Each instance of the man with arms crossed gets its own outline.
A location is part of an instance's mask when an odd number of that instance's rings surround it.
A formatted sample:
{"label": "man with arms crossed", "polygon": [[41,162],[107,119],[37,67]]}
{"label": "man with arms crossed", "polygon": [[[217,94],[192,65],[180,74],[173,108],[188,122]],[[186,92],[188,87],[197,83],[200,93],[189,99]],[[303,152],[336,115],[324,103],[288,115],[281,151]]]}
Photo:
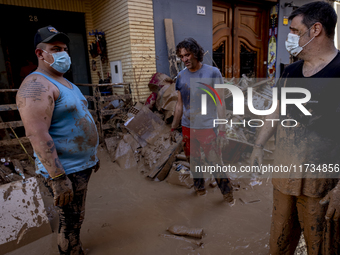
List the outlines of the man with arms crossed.
{"label": "man with arms crossed", "polygon": [[[287,50],[294,56],[298,56],[300,60],[286,67],[278,83],[278,90],[282,92],[281,88],[293,87],[306,88],[311,94],[311,99],[303,105],[311,114],[311,116],[306,115],[294,105],[287,105],[287,116],[280,115],[280,102],[274,113],[266,118],[278,120],[274,125],[269,121],[262,127],[256,140],[251,159],[252,165],[256,159],[262,165],[263,147],[269,138],[275,133],[276,141],[274,165],[288,166],[291,164],[296,166],[298,171],[306,164],[322,165],[331,166],[326,171],[331,172],[332,164],[338,164],[340,152],[339,93],[339,83],[333,81],[340,76],[340,54],[334,46],[334,35],[337,16],[332,6],[325,2],[313,2],[305,5],[292,12],[289,18],[291,20],[290,31],[286,43]],[[339,254],[339,243],[340,187],[337,174],[326,177],[310,167],[311,171],[304,167],[300,177],[294,173],[282,174],[281,178],[275,174],[272,179],[273,185],[273,207],[270,240],[270,254],[294,254],[302,230],[306,241],[308,254]],[[294,127],[285,127],[280,124],[283,119],[295,119],[298,124]],[[301,93],[288,93],[287,98],[301,98]]]}
{"label": "man with arms crossed", "polygon": [[35,152],[37,172],[44,176],[53,193],[55,206],[58,206],[59,212],[58,245],[60,254],[69,254],[75,255],[84,254],[79,237],[81,225],[84,219],[87,185],[93,169],[98,170],[99,162],[96,155],[98,143],[98,135],[95,123],[87,108],[87,101],[78,88],[62,76],[70,67],[71,61],[67,52],[69,40],[67,35],[58,31],[51,25],[38,30],[34,38],[35,52],[38,59],[38,69],[24,79],[18,91],[16,101],[25,128],[26,136],[29,138]]}
{"label": "man with arms crossed", "polygon": [[[225,109],[223,89],[216,89],[221,99],[222,104],[218,101],[216,113],[216,106],[212,98],[207,98],[207,115],[201,115],[201,94],[206,92],[198,88],[210,89],[210,93],[214,93],[214,85],[223,83],[221,74],[217,68],[202,63],[204,52],[201,46],[192,38],[188,38],[178,44],[175,52],[185,65],[187,67],[179,73],[176,82],[176,88],[179,92],[171,132],[173,138],[175,129],[179,126],[180,120],[182,120],[182,125],[184,149],[185,154],[189,161],[195,166],[202,166],[200,147],[204,150],[206,159],[210,165],[223,164],[221,158],[221,144],[225,134],[225,126],[222,127],[217,137],[218,130],[213,127],[213,120],[217,118],[217,112],[221,120],[226,118]],[[233,194],[231,183],[227,177],[223,178],[215,178],[225,200],[230,203],[234,203]],[[194,187],[197,195],[204,195],[206,191],[204,186],[205,182],[202,174],[198,173],[194,173]]]}

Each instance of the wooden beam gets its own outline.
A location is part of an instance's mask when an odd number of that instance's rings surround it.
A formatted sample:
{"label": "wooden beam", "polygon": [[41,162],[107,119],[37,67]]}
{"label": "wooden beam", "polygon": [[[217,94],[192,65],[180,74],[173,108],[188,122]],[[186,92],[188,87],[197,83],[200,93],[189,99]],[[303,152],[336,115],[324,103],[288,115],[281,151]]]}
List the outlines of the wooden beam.
{"label": "wooden beam", "polygon": [[0,111],[7,111],[14,110],[18,110],[17,107],[17,105],[15,104],[7,104],[5,105],[0,105]]}
{"label": "wooden beam", "polygon": [[127,85],[129,85],[129,83],[111,83],[95,84],[89,84],[77,83],[74,85],[81,86],[96,87],[111,86],[114,88],[122,88]]}
{"label": "wooden beam", "polygon": [[[18,140],[16,139],[13,139],[9,140],[0,140],[0,146],[5,146],[18,145],[20,144]],[[28,143],[30,142],[28,138],[26,137],[21,137],[23,138],[19,138],[20,142],[24,144],[24,143]]]}
{"label": "wooden beam", "polygon": [[83,96],[89,101],[94,101],[95,100],[93,96],[89,96],[85,95]]}
{"label": "wooden beam", "polygon": [[101,115],[103,116],[108,115],[112,115],[117,113],[121,111],[123,109],[113,109],[111,110],[101,110]]}
{"label": "wooden beam", "polygon": [[[176,143],[174,143],[168,148],[163,151],[159,159],[158,159],[156,164],[152,166],[154,168],[149,172],[148,177],[152,178],[152,179],[156,177],[160,179],[158,180],[164,180],[168,173],[171,168],[172,164],[176,158],[176,155],[181,151],[182,147],[182,138],[179,134],[176,138]],[[164,167],[165,167],[164,171],[160,175],[159,177],[157,176]],[[169,160],[169,164],[165,164],[168,162]]]}
{"label": "wooden beam", "polygon": [[103,130],[115,128],[116,127],[110,124],[103,124],[102,127]]}
{"label": "wooden beam", "polygon": [[129,99],[131,98],[131,94],[124,94],[120,95],[114,95],[110,96],[100,97],[98,101],[112,101],[122,99]]}
{"label": "wooden beam", "polygon": [[169,66],[170,72],[170,77],[173,78],[177,75],[178,71],[178,69],[176,61],[176,49],[174,37],[173,24],[172,19],[164,19],[165,32],[167,45],[168,51]]}
{"label": "wooden beam", "polygon": [[176,159],[177,154],[181,152],[183,148],[182,146],[182,142],[178,142],[180,143],[177,143],[177,147],[172,151],[169,157],[169,158],[160,171],[157,175],[156,177],[159,181],[163,181],[168,175],[172,167],[172,165]]}
{"label": "wooden beam", "polygon": [[14,121],[10,122],[4,122],[0,123],[0,129],[8,128],[10,127],[14,128],[15,127],[19,127],[23,126],[23,122],[21,121]]}

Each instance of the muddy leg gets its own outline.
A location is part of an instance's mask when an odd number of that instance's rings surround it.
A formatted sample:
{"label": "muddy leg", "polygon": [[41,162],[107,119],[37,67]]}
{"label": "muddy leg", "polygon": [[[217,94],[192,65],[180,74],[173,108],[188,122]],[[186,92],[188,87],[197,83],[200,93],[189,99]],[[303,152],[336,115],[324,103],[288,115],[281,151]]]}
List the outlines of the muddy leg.
{"label": "muddy leg", "polygon": [[[216,135],[215,138],[212,140],[210,144],[205,144],[203,147],[206,156],[207,162],[211,165],[215,165],[217,164],[222,167],[223,165],[221,154],[221,152],[218,148],[216,141]],[[234,202],[233,193],[233,189],[230,181],[224,173],[214,173],[214,176],[220,190],[225,200],[229,202]]]}
{"label": "muddy leg", "polygon": [[73,174],[68,175],[72,183],[74,194],[73,202],[63,207],[59,207],[59,220],[58,239],[57,241],[58,245],[59,253],[63,255],[80,255],[84,254],[80,240],[80,232],[81,226],[83,222],[85,213],[85,202],[88,182],[93,169],[89,169]]}
{"label": "muddy leg", "polygon": [[[205,180],[203,174],[204,173],[197,172],[193,172],[194,179],[193,177],[194,184],[194,188],[197,194],[199,195],[203,195],[206,193],[205,186]],[[196,165],[200,166],[201,164],[201,158],[199,157],[191,157],[192,163],[193,166],[197,166]]]}
{"label": "muddy leg", "polygon": [[323,237],[323,233],[325,221],[325,214],[328,206],[323,206],[319,204],[320,198],[315,198],[304,196],[299,196],[297,200],[297,206],[300,224],[302,228],[306,243],[307,247],[307,251],[309,255],[325,254],[321,252],[321,250]]}
{"label": "muddy leg", "polygon": [[215,179],[222,194],[225,195],[229,194],[230,193],[232,194],[233,193],[233,189],[230,181],[228,178],[216,178],[215,176]]}
{"label": "muddy leg", "polygon": [[284,255],[293,255],[299,240],[301,234],[301,230],[300,225],[298,220],[298,216],[296,204],[296,198],[297,197],[283,194],[274,187],[273,194],[273,204],[272,219],[270,237],[270,255],[278,255],[276,254]]}
{"label": "muddy leg", "polygon": [[[186,132],[188,133],[183,133],[183,149],[189,163],[193,166],[200,166],[201,164],[200,150],[200,146],[197,140],[193,138],[190,138],[190,132]],[[194,183],[194,188],[197,194],[200,195],[204,195],[205,193],[205,185],[204,187],[205,181],[202,173],[200,173],[192,172],[192,173],[194,177],[193,179]]]}

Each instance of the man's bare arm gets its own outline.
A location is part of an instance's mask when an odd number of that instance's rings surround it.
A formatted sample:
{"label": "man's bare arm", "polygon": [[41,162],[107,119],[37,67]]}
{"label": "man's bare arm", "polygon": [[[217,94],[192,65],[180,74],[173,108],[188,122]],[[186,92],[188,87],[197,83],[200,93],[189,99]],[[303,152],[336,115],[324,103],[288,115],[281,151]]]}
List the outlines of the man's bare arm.
{"label": "man's bare arm", "polygon": [[[263,149],[264,146],[270,137],[274,134],[277,129],[277,125],[278,125],[277,121],[266,121],[264,125],[261,129],[257,137],[253,150],[250,160],[250,165],[255,165],[255,160],[260,166],[262,163],[264,154]],[[277,120],[279,119],[280,109],[278,106],[274,113],[268,116],[268,120],[272,119]],[[278,105],[280,105],[279,101],[278,100]]]}
{"label": "man's bare arm", "polygon": [[50,127],[55,103],[56,89],[44,78],[38,75],[31,75],[23,81],[22,85],[21,85],[17,94],[16,100],[20,115],[25,128],[26,136],[29,138],[34,150],[51,177],[57,177],[65,172],[57,155],[55,145],[48,131]]}
{"label": "man's bare arm", "polygon": [[181,96],[181,94],[178,90],[178,98],[175,109],[173,121],[171,127],[173,129],[177,128],[179,125],[180,121],[182,117],[183,111],[183,102]]}
{"label": "man's bare arm", "polygon": [[[278,121],[265,121],[265,123],[264,125],[261,129],[257,137],[255,144],[261,144],[263,147],[269,139],[275,132],[277,129]],[[268,120],[273,119],[278,120],[280,115],[280,109],[279,104],[280,106],[280,102],[278,99],[278,106],[276,110],[270,115],[266,118]]]}

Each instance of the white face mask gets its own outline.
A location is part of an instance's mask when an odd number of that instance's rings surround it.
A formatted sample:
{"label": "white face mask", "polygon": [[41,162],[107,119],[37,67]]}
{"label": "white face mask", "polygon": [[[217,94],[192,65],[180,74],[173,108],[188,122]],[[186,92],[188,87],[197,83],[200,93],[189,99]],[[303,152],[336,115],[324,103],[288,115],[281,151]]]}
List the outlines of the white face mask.
{"label": "white face mask", "polygon": [[289,33],[286,42],[285,40],[285,45],[288,52],[295,57],[302,51],[304,47],[308,45],[315,37],[315,36],[309,41],[304,45],[303,46],[299,46],[299,41],[301,37],[307,33],[307,32],[311,27],[301,36],[299,36],[295,34]]}

